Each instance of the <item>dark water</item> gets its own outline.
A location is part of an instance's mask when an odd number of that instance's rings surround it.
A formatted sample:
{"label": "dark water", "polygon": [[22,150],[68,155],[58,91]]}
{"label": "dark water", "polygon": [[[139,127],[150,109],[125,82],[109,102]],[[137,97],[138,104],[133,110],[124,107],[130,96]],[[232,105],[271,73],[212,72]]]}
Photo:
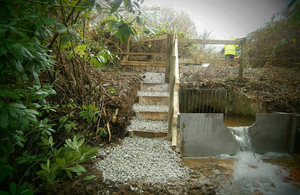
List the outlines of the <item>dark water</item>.
{"label": "dark water", "polygon": [[226,114],[225,113],[223,122],[226,126],[230,127],[245,126],[250,126],[254,124],[255,122],[255,117],[251,117],[243,115],[235,114]]}

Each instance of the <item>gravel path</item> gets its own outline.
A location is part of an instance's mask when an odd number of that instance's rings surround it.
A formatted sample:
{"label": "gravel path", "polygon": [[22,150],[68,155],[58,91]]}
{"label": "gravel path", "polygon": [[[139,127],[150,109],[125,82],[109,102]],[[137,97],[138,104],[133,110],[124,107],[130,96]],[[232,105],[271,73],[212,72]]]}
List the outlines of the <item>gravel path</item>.
{"label": "gravel path", "polygon": [[161,92],[145,91],[138,91],[137,96],[148,96],[157,97],[155,96],[160,97],[169,97],[169,92]]}
{"label": "gravel path", "polygon": [[163,132],[167,132],[168,130],[168,122],[166,121],[152,121],[140,119],[133,119],[135,120],[131,120],[131,124],[127,127],[127,130],[133,129],[134,130],[143,130],[148,131]]}
{"label": "gravel path", "polygon": [[171,144],[164,138],[157,138],[153,139],[149,138],[134,137],[132,138],[126,137],[123,141],[122,145],[100,149],[99,154],[105,158],[97,163],[98,168],[103,171],[103,179],[109,181],[125,183],[130,181],[141,180],[145,183],[152,184],[158,183],[161,184],[165,184],[171,181],[189,179],[189,172],[188,168],[182,166],[180,156],[171,149]]}
{"label": "gravel path", "polygon": [[165,73],[156,73],[148,72],[143,74],[144,78],[143,79],[143,83],[165,83]]}
{"label": "gravel path", "polygon": [[168,112],[169,110],[169,106],[165,105],[145,105],[137,104],[137,103],[133,105],[133,110],[136,112],[140,111],[141,112]]}

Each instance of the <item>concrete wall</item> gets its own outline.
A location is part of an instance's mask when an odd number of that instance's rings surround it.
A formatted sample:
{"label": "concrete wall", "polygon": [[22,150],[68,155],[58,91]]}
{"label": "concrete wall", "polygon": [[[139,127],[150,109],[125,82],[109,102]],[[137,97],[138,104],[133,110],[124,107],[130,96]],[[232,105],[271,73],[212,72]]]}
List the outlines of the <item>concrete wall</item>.
{"label": "concrete wall", "polygon": [[[182,155],[186,157],[211,156],[222,154],[228,154],[232,155],[237,153],[237,144],[228,128],[223,123],[223,114],[187,113],[181,113],[179,117],[180,141]],[[252,146],[255,153],[280,152],[292,153],[294,145],[296,126],[296,114],[278,113],[271,113],[267,114],[256,114],[256,123],[250,127],[249,134],[252,141]]]}
{"label": "concrete wall", "polygon": [[223,123],[223,114],[212,114],[196,113],[198,114],[190,113],[181,113],[179,119],[180,131],[181,155],[189,157],[206,156],[224,154],[235,154],[236,152],[237,145],[230,132],[227,127]]}
{"label": "concrete wall", "polygon": [[180,95],[179,104],[181,113],[232,113],[244,115],[251,116],[255,117],[256,113],[267,113],[267,110],[259,104],[252,98],[248,96],[244,93],[240,91],[232,89],[229,90],[222,87],[211,89],[197,89],[199,90],[192,89],[188,89],[181,85],[180,88]]}
{"label": "concrete wall", "polygon": [[257,153],[276,152],[280,152],[293,153],[296,128],[297,114],[281,113],[256,113],[256,120],[255,124],[250,127],[249,132],[250,137],[252,141],[252,146],[255,152]]}

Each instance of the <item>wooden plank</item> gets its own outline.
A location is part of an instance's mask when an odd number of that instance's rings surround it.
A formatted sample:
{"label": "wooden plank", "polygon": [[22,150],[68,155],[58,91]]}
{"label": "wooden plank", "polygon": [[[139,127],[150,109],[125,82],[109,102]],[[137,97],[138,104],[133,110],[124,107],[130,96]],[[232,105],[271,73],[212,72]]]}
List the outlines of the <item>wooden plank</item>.
{"label": "wooden plank", "polygon": [[175,74],[175,68],[176,56],[172,56],[171,61],[170,73],[169,84],[169,99],[170,97],[169,103],[169,107],[168,124],[168,133],[167,140],[171,142],[173,130],[173,123],[174,105],[174,94]]}
{"label": "wooden plank", "polygon": [[165,97],[151,96],[139,96],[139,104],[148,105],[169,105],[169,97]]}
{"label": "wooden plank", "polygon": [[132,130],[132,137],[135,136],[145,137],[149,138],[162,137],[166,137],[167,135],[167,133],[161,132],[145,131],[140,131]]}
{"label": "wooden plank", "polygon": [[179,59],[179,63],[191,64],[195,64],[210,63],[221,63],[234,64],[238,64],[239,62],[239,60],[235,60],[219,59]]}
{"label": "wooden plank", "polygon": [[168,120],[168,112],[136,112],[136,119],[141,119],[155,121],[163,121]]}
{"label": "wooden plank", "polygon": [[154,37],[148,37],[139,39],[135,42],[146,42],[153,41],[166,40],[167,38],[167,34],[163,34],[165,35],[162,35]]}
{"label": "wooden plank", "polygon": [[136,61],[122,61],[121,60],[120,65],[125,66],[154,66],[161,67],[165,67],[165,64],[167,63],[161,62],[152,62]]}
{"label": "wooden plank", "polygon": [[181,38],[183,39],[178,39],[179,44],[180,43],[184,43],[182,44],[186,43],[199,44],[223,44],[227,45],[228,44],[237,45],[241,45],[242,43],[242,41],[238,40],[219,40],[203,39],[187,39]]}
{"label": "wooden plank", "polygon": [[167,54],[159,53],[135,53],[123,52],[118,54],[123,55],[139,55],[144,56],[142,55],[148,56],[152,55],[156,56],[161,55],[165,55]]}
{"label": "wooden plank", "polygon": [[166,59],[165,77],[165,81],[168,83],[169,83],[170,73],[171,60],[172,54],[172,50],[173,36],[172,34],[168,34],[167,37],[167,44]]}
{"label": "wooden plank", "polygon": [[177,134],[178,136],[177,128],[177,124],[178,118],[176,117],[177,118],[173,118],[172,134],[172,147],[175,149],[176,148],[178,143],[177,142],[178,138]]}

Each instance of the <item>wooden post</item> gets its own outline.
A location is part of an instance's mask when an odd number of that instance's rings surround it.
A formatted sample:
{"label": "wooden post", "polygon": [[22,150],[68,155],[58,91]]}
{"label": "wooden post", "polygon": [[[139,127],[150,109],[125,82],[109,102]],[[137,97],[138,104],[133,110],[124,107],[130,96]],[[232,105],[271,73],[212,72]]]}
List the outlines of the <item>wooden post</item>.
{"label": "wooden post", "polygon": [[175,70],[176,56],[172,56],[170,61],[171,61],[170,71],[169,80],[169,106],[168,123],[168,130],[167,139],[169,142],[172,138],[173,121],[174,109],[174,95],[175,75]]}
{"label": "wooden post", "polygon": [[170,61],[169,82],[169,99],[170,97],[169,106],[168,127],[168,131],[167,140],[170,141],[172,140],[172,146],[176,147],[177,143],[177,117],[179,110],[178,91],[179,93],[179,75],[178,54],[178,41],[176,38],[176,34],[173,34],[172,39],[172,52],[171,56]]}
{"label": "wooden post", "polygon": [[246,55],[245,56],[246,46],[246,38],[243,38],[241,48],[241,54],[240,58],[239,73],[238,80],[241,82],[243,78],[243,72],[245,64],[245,60],[244,59]]}
{"label": "wooden post", "polygon": [[[125,52],[128,53],[130,52],[130,47],[131,37],[128,37],[126,43],[126,45]],[[129,57],[129,56],[127,53],[125,56],[124,54],[123,61],[128,61]]]}
{"label": "wooden post", "polygon": [[165,75],[165,80],[168,84],[169,83],[170,75],[170,70],[171,62],[172,52],[173,36],[174,35],[168,34],[167,37],[167,49],[166,53],[167,57],[166,60]]}

